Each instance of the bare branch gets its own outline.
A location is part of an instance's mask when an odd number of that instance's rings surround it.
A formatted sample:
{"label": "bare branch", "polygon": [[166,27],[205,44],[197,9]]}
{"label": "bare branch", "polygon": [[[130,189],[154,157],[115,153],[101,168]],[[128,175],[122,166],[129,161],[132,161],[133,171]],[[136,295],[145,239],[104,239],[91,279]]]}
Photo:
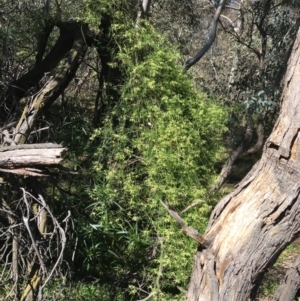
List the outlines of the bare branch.
{"label": "bare branch", "polygon": [[185,62],[184,67],[184,69],[188,69],[198,62],[203,56],[210,48],[214,41],[215,40],[217,27],[218,21],[222,11],[223,11],[226,1],[227,0],[220,0],[219,4],[215,13],[211,29],[208,41],[207,42],[201,50],[193,57]]}
{"label": "bare branch", "polygon": [[205,239],[199,234],[197,230],[190,226],[187,226],[183,220],[178,214],[177,212],[170,208],[170,206],[165,204],[161,201],[160,201],[163,206],[176,221],[180,226],[185,233],[193,239],[197,241],[201,245],[205,243]]}

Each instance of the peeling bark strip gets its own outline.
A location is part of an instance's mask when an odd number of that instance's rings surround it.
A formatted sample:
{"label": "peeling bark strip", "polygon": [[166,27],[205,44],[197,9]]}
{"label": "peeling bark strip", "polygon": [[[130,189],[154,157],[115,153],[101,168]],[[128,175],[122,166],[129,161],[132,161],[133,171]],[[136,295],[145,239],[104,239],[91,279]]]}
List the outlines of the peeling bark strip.
{"label": "peeling bark strip", "polygon": [[300,134],[300,29],[290,58],[282,99],[282,105],[280,115],[272,133],[265,145],[262,158],[253,168],[232,193],[221,200],[212,213],[208,227],[204,236],[206,243],[206,249],[198,251],[195,257],[195,262],[186,300],[191,301],[230,301],[253,300],[255,296],[262,277],[267,267],[273,264],[283,249],[300,234]]}

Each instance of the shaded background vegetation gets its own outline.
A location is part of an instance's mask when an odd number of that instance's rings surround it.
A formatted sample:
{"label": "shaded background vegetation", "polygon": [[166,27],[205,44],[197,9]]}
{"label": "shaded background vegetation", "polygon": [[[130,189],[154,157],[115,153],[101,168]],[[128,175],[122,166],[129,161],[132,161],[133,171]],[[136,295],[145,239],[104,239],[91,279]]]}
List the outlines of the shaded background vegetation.
{"label": "shaded background vegetation", "polygon": [[[68,148],[63,164],[78,174],[52,170],[49,179],[35,180],[3,173],[0,185],[1,209],[1,283],[0,298],[15,300],[23,295],[28,279],[28,264],[34,256],[29,236],[21,221],[26,209],[21,188],[32,194],[29,202],[32,230],[37,231],[34,223],[35,187],[40,187],[51,212],[65,231],[67,242],[63,257],[43,291],[43,300],[139,300],[150,295],[157,300],[182,300],[191,272],[193,254],[198,244],[184,235],[160,204],[161,200],[173,206],[187,223],[193,225],[200,233],[204,231],[209,214],[222,192],[211,192],[218,173],[230,153],[243,142],[245,130],[250,124],[254,132],[261,122],[264,131],[254,135],[245,152],[256,143],[255,137],[269,133],[278,112],[281,83],[293,38],[299,25],[297,4],[263,0],[259,9],[250,1],[231,2],[220,21],[217,41],[198,66],[187,73],[181,67],[185,59],[193,54],[205,43],[215,6],[212,2],[190,1],[153,1],[149,20],[142,20],[137,27],[136,21],[139,5],[134,1],[85,0],[85,1],[52,1],[48,10],[43,1],[24,2],[3,0],[0,6],[0,42],[1,144],[8,145],[12,142],[4,138],[14,137],[14,128],[24,109],[35,95],[63,68],[68,59],[67,54],[36,83],[26,90],[22,99],[15,99],[7,111],[6,103],[9,89],[20,78],[42,62],[51,51],[60,35],[60,30],[64,24],[79,24],[89,47],[71,81],[67,83],[53,104],[41,113],[26,139],[26,143],[56,142]],[[53,268],[59,255],[61,245],[56,224],[48,221],[48,230],[55,238],[46,244],[44,258],[49,270]],[[9,266],[12,260],[10,249],[14,235],[20,238],[20,271],[17,290],[12,284],[12,276]],[[243,159],[252,165],[259,156]],[[41,46],[48,33],[45,49]],[[8,209],[15,218],[11,220],[7,213]],[[245,171],[243,165],[236,176]],[[4,132],[9,123],[9,133]]]}

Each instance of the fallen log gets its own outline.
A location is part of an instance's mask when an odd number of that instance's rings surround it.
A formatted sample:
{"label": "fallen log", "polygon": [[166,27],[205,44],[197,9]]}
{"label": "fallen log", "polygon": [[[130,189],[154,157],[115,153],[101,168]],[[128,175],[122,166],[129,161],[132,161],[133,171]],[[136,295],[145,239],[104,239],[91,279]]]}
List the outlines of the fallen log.
{"label": "fallen log", "polygon": [[44,144],[26,144],[13,146],[9,146],[0,148],[0,172],[4,172],[13,173],[21,175],[39,176],[43,176],[48,175],[39,168],[52,167],[59,167],[62,160],[63,160],[62,155],[67,149],[58,144],[50,143]]}

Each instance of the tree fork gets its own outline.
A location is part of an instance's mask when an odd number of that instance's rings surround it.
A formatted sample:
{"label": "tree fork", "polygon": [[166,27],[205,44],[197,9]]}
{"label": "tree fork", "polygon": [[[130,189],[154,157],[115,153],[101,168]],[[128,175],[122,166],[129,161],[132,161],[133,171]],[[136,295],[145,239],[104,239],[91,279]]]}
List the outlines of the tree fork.
{"label": "tree fork", "polygon": [[299,30],[289,62],[282,99],[280,115],[271,135],[266,142],[261,160],[257,163],[232,193],[222,199],[211,214],[210,221],[204,236],[206,242],[206,249],[200,250],[196,253],[194,266],[186,300],[191,301],[212,300],[229,301],[233,300],[240,301],[254,299],[262,277],[268,267],[274,263],[283,249],[293,240],[299,236],[300,222],[300,123],[300,85],[300,30]]}
{"label": "tree fork", "polygon": [[[86,44],[91,45],[91,40],[90,33],[86,24],[78,22],[60,22],[55,24],[60,30],[60,36],[47,56],[41,62],[36,64],[32,69],[18,79],[10,83],[3,99],[0,104],[0,120],[6,121],[7,123],[11,121],[12,115],[18,103],[28,90],[38,84],[45,74],[53,70],[67,54],[72,48],[74,43],[79,37],[83,38]],[[39,57],[41,54],[37,54]]]}
{"label": "tree fork", "polygon": [[21,144],[25,142],[27,138],[30,133],[35,121],[41,114],[44,111],[52,105],[54,101],[58,98],[68,85],[74,77],[77,70],[80,65],[87,50],[87,46],[83,37],[78,37],[74,42],[67,61],[60,71],[55,74],[52,79],[48,81],[42,89],[34,96],[30,97],[30,98],[16,127],[15,132],[14,142],[17,144]]}

